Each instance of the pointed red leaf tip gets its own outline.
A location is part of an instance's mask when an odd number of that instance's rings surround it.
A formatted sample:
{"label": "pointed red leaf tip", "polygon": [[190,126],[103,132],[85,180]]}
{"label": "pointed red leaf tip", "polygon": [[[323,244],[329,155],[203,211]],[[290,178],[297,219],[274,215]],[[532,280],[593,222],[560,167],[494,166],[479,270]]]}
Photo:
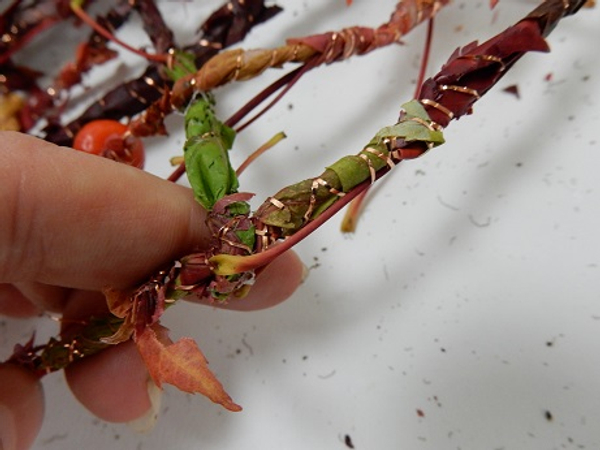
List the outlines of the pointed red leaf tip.
{"label": "pointed red leaf tip", "polygon": [[350,6],[352,4],[352,0],[346,0],[347,5]]}
{"label": "pointed red leaf tip", "polygon": [[183,338],[174,343],[168,336],[168,329],[155,323],[155,326],[145,328],[143,332],[135,337],[137,347],[146,365],[150,375],[159,388],[164,383],[171,384],[183,391],[191,393],[200,393],[216,403],[221,405],[227,409],[234,412],[241,411],[241,406],[237,405],[225,391],[222,385],[208,367],[208,362],[196,343],[191,338]]}
{"label": "pointed red leaf tip", "polygon": [[493,9],[494,9],[497,4],[498,4],[499,0],[490,0],[490,8]]}

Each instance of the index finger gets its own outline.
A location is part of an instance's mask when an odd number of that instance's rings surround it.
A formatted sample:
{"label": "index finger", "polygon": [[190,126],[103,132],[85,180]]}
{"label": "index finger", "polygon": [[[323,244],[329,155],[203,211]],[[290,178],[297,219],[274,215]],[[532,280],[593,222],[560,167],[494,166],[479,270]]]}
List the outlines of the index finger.
{"label": "index finger", "polygon": [[205,212],[194,200],[191,190],[156,177],[140,170],[99,157],[56,146],[36,138],[13,132],[1,132],[0,171],[3,186],[0,192],[0,273],[0,283],[36,282],[73,288],[97,290],[109,285],[121,289],[138,282],[164,263],[202,247],[206,243]]}

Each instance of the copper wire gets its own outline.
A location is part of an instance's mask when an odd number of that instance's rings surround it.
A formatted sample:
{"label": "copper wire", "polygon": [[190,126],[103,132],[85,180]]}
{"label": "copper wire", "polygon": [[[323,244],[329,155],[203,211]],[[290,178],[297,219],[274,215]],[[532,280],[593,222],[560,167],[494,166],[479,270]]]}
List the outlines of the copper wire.
{"label": "copper wire", "polygon": [[[481,96],[477,90],[463,86],[455,85],[440,85],[439,88],[443,91],[451,91],[471,96],[478,100]],[[431,106],[444,114],[451,120],[455,118],[455,114],[451,110],[439,103],[433,100],[425,98],[425,99],[418,100],[424,105]],[[484,59],[501,64],[501,70],[504,70],[505,65],[501,59],[490,55],[466,55],[462,57],[468,57],[476,59]],[[419,118],[412,118],[410,119],[427,126],[431,129],[439,131],[443,130],[443,127],[435,122],[429,124],[425,121],[417,120]],[[427,144],[430,148],[433,146],[432,142]]]}
{"label": "copper wire", "polygon": [[319,185],[328,189],[330,193],[331,193],[340,197],[344,197],[345,193],[334,188],[331,185],[321,178],[316,178],[313,182],[313,187],[315,182],[319,184]]}
{"label": "copper wire", "polygon": [[376,171],[373,165],[371,160],[368,156],[361,152],[358,156],[367,163],[369,172],[370,172],[371,184],[375,182],[376,180]]}
{"label": "copper wire", "polygon": [[451,120],[455,117],[454,113],[450,110],[437,102],[430,99],[424,98],[426,99],[422,99],[418,100],[424,105],[430,106],[436,109],[444,114]]}
{"label": "copper wire", "polygon": [[235,231],[235,227],[240,221],[240,217],[235,217],[219,229],[217,235],[218,239],[222,241],[235,248],[241,249],[251,253],[252,250],[246,245],[239,242],[236,242],[229,239],[225,236],[231,231]]}
{"label": "copper wire", "polygon": [[339,36],[338,32],[333,32],[332,36],[330,40],[329,48],[325,55],[324,54],[324,59],[326,63],[329,63],[333,61],[332,57],[333,57],[335,50],[335,44]]}
{"label": "copper wire", "polygon": [[451,85],[442,85],[441,84],[440,89],[444,91],[453,91],[464,94],[473,96],[476,100],[481,98],[481,96],[477,90],[469,88],[463,86]]}
{"label": "copper wire", "polygon": [[141,104],[146,105],[148,104],[148,100],[137,92],[136,90],[132,89],[128,89],[127,91],[130,96],[140,102]]}
{"label": "copper wire", "polygon": [[262,249],[265,249],[271,245],[277,239],[273,237],[273,234],[269,231],[269,227],[265,224],[261,223],[262,228],[255,228],[255,234],[261,239],[261,243]]}
{"label": "copper wire", "polygon": [[340,197],[344,197],[345,193],[334,188],[321,178],[320,177],[313,179],[311,187],[311,194],[309,202],[309,206],[303,217],[305,221],[309,221],[317,201],[316,197],[318,188],[321,187],[327,188],[329,192]]}
{"label": "copper wire", "polygon": [[[418,117],[411,117],[409,120],[419,124],[426,127],[431,131],[442,131],[443,127],[439,124],[436,122],[431,121],[429,122],[422,119]],[[429,150],[430,149],[432,148],[436,145],[432,142],[427,140],[426,144]]]}
{"label": "copper wire", "polygon": [[277,55],[278,49],[276,48],[271,51],[271,57],[270,61],[268,65],[270,67],[275,67],[275,63],[277,59]]}
{"label": "copper wire", "polygon": [[233,80],[237,80],[242,68],[243,62],[242,53],[241,53],[237,56],[236,61],[236,66],[231,79]]}
{"label": "copper wire", "polygon": [[392,169],[394,168],[396,164],[394,162],[389,156],[371,147],[368,147],[363,150],[363,152],[367,152],[376,156],[383,160],[386,164],[387,165]]}
{"label": "copper wire", "polygon": [[344,42],[344,48],[342,56],[342,59],[347,59],[353,55],[356,51],[356,36],[352,31],[348,30],[344,34],[343,38]]}
{"label": "copper wire", "polygon": [[315,178],[312,182],[311,189],[311,193],[309,201],[309,205],[303,217],[305,221],[309,221],[316,203],[316,196],[318,187],[321,185],[319,181],[320,179],[323,183],[328,184],[320,178]]}
{"label": "copper wire", "polygon": [[[148,85],[153,87],[157,87],[155,81],[150,77],[147,76],[143,78],[143,81]],[[172,60],[171,63],[173,62]]]}
{"label": "copper wire", "polygon": [[[169,48],[167,52],[167,61],[166,66],[170,69],[172,70],[174,66],[175,60],[176,62],[175,53],[175,49],[173,48]],[[147,79],[150,79],[147,77],[143,79],[147,84],[154,85],[153,81],[152,79],[152,83],[148,83]]]}
{"label": "copper wire", "polygon": [[424,120],[418,117],[411,117],[409,120],[413,122],[417,123],[427,128],[431,131],[442,131],[443,127],[439,124],[437,122]]}
{"label": "copper wire", "polygon": [[281,210],[285,209],[285,204],[284,204],[280,201],[274,197],[269,197],[268,200],[272,205]]}
{"label": "copper wire", "polygon": [[496,63],[500,65],[500,70],[503,71],[506,69],[506,65],[502,59],[496,56],[492,55],[476,55],[469,54],[465,55],[462,55],[457,58],[459,58],[463,59],[482,60]]}
{"label": "copper wire", "polygon": [[196,289],[204,284],[202,281],[201,283],[199,283],[191,285],[177,285],[176,289],[179,290],[187,292],[190,292]]}
{"label": "copper wire", "polygon": [[368,165],[371,178],[371,183],[374,183],[376,180],[376,170],[373,165],[371,160],[365,153],[372,154],[380,159],[391,169],[395,167],[395,164],[391,158],[387,155],[371,147],[367,147],[357,156],[366,161]]}
{"label": "copper wire", "polygon": [[292,58],[293,56],[293,61],[298,61],[299,48],[299,44],[295,44],[293,47]]}

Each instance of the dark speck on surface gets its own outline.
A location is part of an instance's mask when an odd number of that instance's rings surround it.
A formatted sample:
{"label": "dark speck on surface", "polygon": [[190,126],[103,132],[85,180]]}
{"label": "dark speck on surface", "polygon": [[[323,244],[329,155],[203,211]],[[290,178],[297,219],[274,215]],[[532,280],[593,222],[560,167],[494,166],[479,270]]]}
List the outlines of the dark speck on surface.
{"label": "dark speck on surface", "polygon": [[514,96],[518,99],[520,99],[520,95],[519,90],[517,85],[511,85],[503,89],[504,92],[510,94]]}
{"label": "dark speck on surface", "polygon": [[353,449],[355,448],[351,438],[350,435],[346,434],[344,437],[344,442],[347,447],[351,449]]}

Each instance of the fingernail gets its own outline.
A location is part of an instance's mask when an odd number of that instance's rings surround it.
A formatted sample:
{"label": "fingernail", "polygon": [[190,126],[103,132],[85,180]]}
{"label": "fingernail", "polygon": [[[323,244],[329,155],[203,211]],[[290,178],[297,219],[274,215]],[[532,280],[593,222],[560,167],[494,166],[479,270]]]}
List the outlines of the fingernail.
{"label": "fingernail", "polygon": [[300,282],[301,284],[305,282],[309,275],[310,271],[308,267],[303,262],[302,265],[302,273]]}
{"label": "fingernail", "polygon": [[142,416],[132,421],[128,422],[128,425],[136,432],[142,433],[150,431],[155,425],[158,419],[162,396],[162,390],[154,383],[152,379],[148,378],[147,385],[148,394],[151,405],[148,411]]}
{"label": "fingernail", "polygon": [[0,450],[16,450],[16,426],[15,422],[14,417],[9,408],[1,404],[0,405]]}

